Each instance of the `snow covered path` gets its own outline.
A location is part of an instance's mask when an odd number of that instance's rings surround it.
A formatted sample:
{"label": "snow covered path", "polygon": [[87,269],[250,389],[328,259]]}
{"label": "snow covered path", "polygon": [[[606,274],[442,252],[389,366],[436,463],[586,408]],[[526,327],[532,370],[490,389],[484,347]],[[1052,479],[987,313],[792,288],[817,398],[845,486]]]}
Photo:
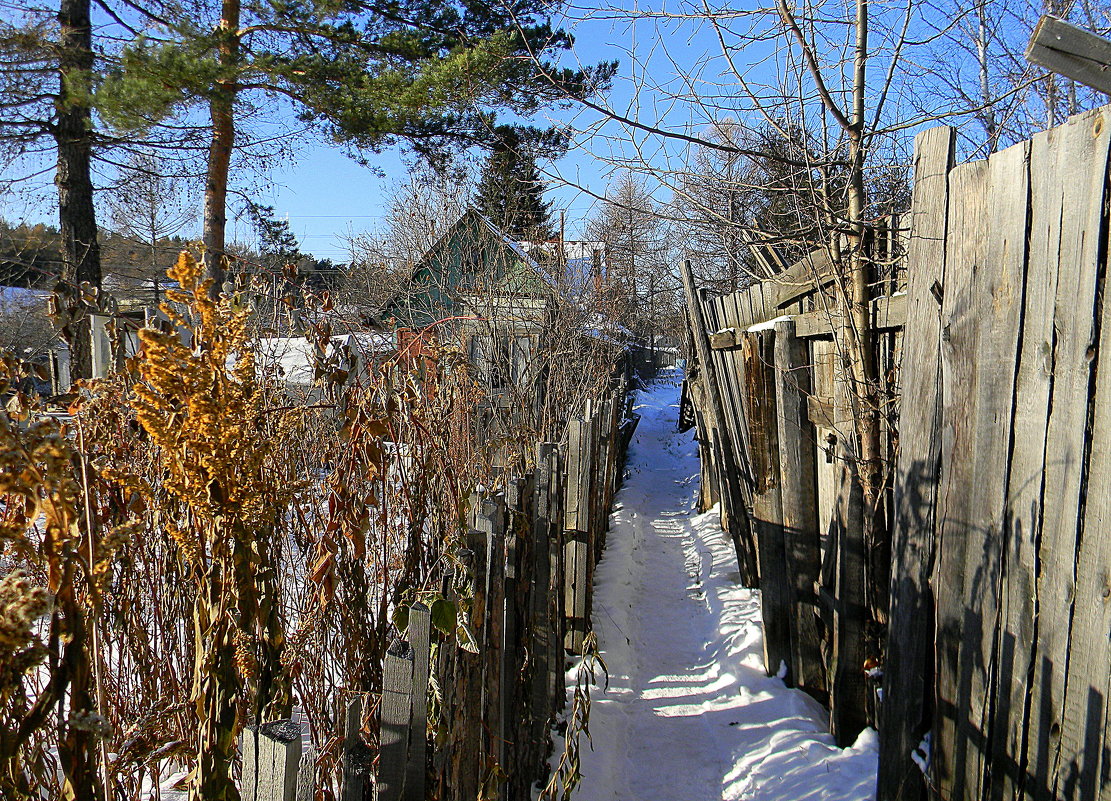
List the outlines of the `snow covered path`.
{"label": "snow covered path", "polygon": [[[594,749],[582,742],[582,782],[574,801],[710,801],[714,799],[773,799],[779,801],[871,799],[876,765],[874,733],[867,731],[852,749],[838,750],[824,730],[823,709],[808,697],[763,674],[759,594],[738,587],[734,552],[721,533],[716,512],[692,517],[698,478],[697,450],[691,433],[677,434],[678,373],[663,373],[665,377],[638,396],[638,413],[643,415],[630,452],[627,481],[618,496],[605,552],[596,572],[593,623],[610,676],[608,690],[593,688],[590,726]],[[567,676],[573,687],[574,667]]]}

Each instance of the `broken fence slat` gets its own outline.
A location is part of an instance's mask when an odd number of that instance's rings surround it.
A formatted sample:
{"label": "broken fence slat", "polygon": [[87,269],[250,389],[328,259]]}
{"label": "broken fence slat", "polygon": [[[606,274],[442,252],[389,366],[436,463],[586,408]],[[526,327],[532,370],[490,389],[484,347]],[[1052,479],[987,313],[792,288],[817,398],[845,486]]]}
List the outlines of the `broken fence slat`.
{"label": "broken fence slat", "polygon": [[1030,62],[1107,94],[1111,94],[1111,41],[1049,15],[1043,15],[1035,28],[1026,52],[1026,59]]}

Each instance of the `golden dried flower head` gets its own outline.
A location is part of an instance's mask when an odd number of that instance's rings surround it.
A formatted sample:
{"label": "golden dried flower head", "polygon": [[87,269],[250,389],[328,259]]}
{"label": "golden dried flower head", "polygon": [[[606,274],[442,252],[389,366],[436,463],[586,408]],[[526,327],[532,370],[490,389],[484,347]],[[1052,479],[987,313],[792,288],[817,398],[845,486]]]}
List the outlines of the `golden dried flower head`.
{"label": "golden dried flower head", "polygon": [[34,585],[25,572],[21,570],[16,570],[6,576],[0,583],[0,651],[14,652],[29,645],[34,638],[33,628],[35,621],[49,613],[51,604],[51,597],[44,588]]}

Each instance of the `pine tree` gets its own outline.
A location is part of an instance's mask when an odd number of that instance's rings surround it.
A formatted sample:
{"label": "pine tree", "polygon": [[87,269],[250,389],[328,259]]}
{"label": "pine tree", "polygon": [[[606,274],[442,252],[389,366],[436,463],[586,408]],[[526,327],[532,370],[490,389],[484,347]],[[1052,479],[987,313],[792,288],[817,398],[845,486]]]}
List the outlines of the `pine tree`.
{"label": "pine tree", "polygon": [[[452,149],[490,143],[498,109],[525,117],[550,104],[593,93],[609,84],[616,65],[608,62],[582,71],[559,69],[543,59],[571,47],[572,37],[548,21],[555,9],[545,0],[522,0],[506,6],[456,1],[413,0],[361,3],[320,0],[275,4],[233,0],[182,2],[179,9],[161,16],[167,23],[159,41],[138,40],[125,54],[123,67],[100,90],[100,106],[118,125],[141,125],[199,104],[207,106],[211,125],[203,232],[206,273],[221,283],[229,171],[240,119],[250,97],[290,103],[299,118],[357,150],[376,152],[400,142],[429,160],[442,160]],[[543,138],[541,131],[525,130],[528,139]]]}
{"label": "pine tree", "polygon": [[18,157],[52,145],[56,153],[56,173],[62,264],[60,279],[67,302],[60,304],[62,330],[71,347],[73,376],[91,376],[91,339],[87,305],[78,287],[82,284],[100,288],[101,270],[91,171],[94,140],[90,96],[95,58],[89,0],[58,0],[56,15],[51,21],[45,8],[28,9],[25,16],[0,19],[0,140],[8,156]]}
{"label": "pine tree", "polygon": [[502,230],[514,238],[540,240],[555,236],[551,221],[550,203],[543,200],[543,186],[534,156],[529,152],[520,134],[512,129],[504,129],[485,162],[473,202],[476,208]]}

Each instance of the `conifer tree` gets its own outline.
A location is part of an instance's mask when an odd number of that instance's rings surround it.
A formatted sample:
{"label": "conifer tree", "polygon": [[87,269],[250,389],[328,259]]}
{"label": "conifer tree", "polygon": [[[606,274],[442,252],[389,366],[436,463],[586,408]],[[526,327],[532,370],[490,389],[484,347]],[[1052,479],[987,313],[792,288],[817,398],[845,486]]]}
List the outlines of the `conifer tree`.
{"label": "conifer tree", "polygon": [[544,240],[555,236],[551,221],[550,204],[543,199],[543,187],[535,158],[528,150],[520,134],[515,129],[503,129],[494,147],[485,161],[475,196],[474,205],[478,210],[510,236],[520,239]]}
{"label": "conifer tree", "polygon": [[95,57],[89,0],[58,0],[53,21],[45,8],[27,9],[24,15],[0,20],[0,139],[8,156],[17,157],[51,147],[56,153],[55,183],[57,188],[62,264],[62,289],[70,301],[61,305],[63,330],[72,350],[72,370],[75,377],[91,376],[90,323],[77,289],[83,283],[99,289],[101,277],[100,255],[93,199],[91,165],[94,140],[90,94]]}
{"label": "conifer tree", "polygon": [[[571,35],[550,25],[551,4],[541,0],[522,0],[503,6],[458,0],[444,3],[427,0],[374,0],[367,2],[320,0],[277,4],[247,0],[201,0],[164,14],[158,41],[140,38],[125,52],[122,69],[100,90],[100,107],[117,125],[140,125],[192,107],[207,107],[211,128],[203,231],[207,275],[222,281],[228,177],[242,110],[250,97],[288,104],[299,118],[358,151],[377,151],[401,142],[423,157],[440,160],[455,147],[492,144],[499,110],[526,117],[546,105],[588,95],[609,84],[616,65],[607,63],[579,71],[559,69],[543,59],[572,45]],[[543,139],[543,132],[522,128],[524,138]]]}

